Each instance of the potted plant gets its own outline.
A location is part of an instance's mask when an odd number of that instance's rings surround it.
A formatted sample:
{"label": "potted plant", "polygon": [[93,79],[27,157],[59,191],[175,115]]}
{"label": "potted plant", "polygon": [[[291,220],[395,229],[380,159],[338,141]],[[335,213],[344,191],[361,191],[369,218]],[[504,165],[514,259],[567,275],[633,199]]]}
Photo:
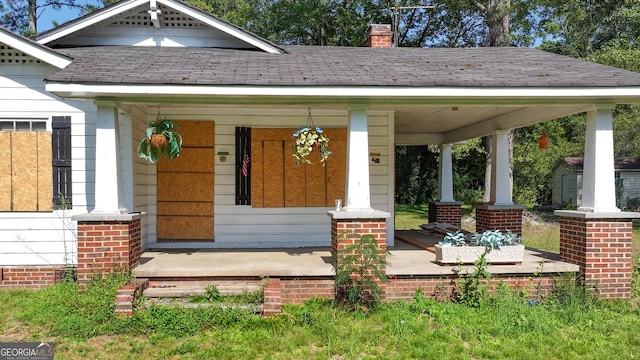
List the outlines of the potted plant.
{"label": "potted plant", "polygon": [[293,145],[293,156],[296,160],[296,165],[300,165],[302,163],[307,164],[311,164],[311,162],[307,157],[311,154],[314,149],[318,149],[320,156],[320,161],[324,163],[332,153],[328,149],[329,138],[323,134],[323,129],[319,127],[306,126],[295,131],[293,134],[295,141]]}
{"label": "potted plant", "polygon": [[150,122],[146,130],[146,136],[142,139],[137,148],[137,152],[138,156],[154,163],[158,161],[163,154],[168,159],[173,159],[178,157],[182,149],[182,136],[177,132],[177,128],[171,120],[167,119],[157,119],[156,121]]}
{"label": "potted plant", "polygon": [[493,264],[508,263],[521,263],[524,256],[524,247],[521,243],[521,237],[508,231],[504,234],[498,230],[492,231],[487,229],[485,232],[472,234],[468,236],[458,231],[455,233],[447,233],[443,240],[436,244],[436,262],[443,264],[474,263],[483,253],[489,262]]}

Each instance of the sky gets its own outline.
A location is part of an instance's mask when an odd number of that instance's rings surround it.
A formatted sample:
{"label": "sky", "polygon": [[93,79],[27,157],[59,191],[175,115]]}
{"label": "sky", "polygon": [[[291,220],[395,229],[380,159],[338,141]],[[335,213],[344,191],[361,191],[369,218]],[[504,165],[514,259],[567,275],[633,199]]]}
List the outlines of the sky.
{"label": "sky", "polygon": [[[50,29],[54,26],[53,21],[57,22],[58,24],[62,24],[68,21],[73,20],[77,18],[81,15],[79,10],[75,8],[64,7],[59,10],[56,10],[52,8],[46,8],[42,13],[38,19],[38,32],[43,32]],[[92,4],[96,5],[99,3],[97,1],[85,0],[81,0],[77,3],[84,4]]]}

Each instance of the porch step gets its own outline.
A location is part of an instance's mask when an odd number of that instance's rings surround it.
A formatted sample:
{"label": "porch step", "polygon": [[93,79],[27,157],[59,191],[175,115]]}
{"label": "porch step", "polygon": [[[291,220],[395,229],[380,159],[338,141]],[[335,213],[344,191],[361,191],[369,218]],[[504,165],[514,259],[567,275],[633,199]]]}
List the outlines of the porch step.
{"label": "porch step", "polygon": [[143,296],[150,298],[187,298],[199,295],[205,295],[207,292],[206,288],[210,285],[215,285],[221,296],[240,295],[247,293],[254,293],[261,290],[261,285],[252,283],[242,284],[223,284],[212,282],[209,284],[174,284],[170,283],[156,284],[152,284],[143,292]]}
{"label": "porch step", "polygon": [[207,294],[207,287],[211,286],[215,286],[219,294],[224,297],[234,295],[253,294],[258,293],[263,296],[263,281],[258,279],[149,279],[149,286],[143,291],[142,296],[148,300],[147,304],[151,303],[166,306],[177,306],[186,308],[208,306],[218,306],[224,308],[248,309],[257,314],[263,314],[263,303],[230,303],[222,301],[218,302],[192,302],[192,297],[197,296],[202,296]]}

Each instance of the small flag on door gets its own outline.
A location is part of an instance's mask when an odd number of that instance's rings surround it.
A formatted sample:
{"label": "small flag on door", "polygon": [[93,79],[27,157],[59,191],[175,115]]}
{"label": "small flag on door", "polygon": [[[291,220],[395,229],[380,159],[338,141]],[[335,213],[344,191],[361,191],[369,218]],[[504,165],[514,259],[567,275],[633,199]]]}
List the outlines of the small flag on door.
{"label": "small flag on door", "polygon": [[245,153],[244,155],[244,159],[242,163],[242,169],[241,167],[242,176],[247,177],[248,175],[248,168],[250,161],[249,155]]}

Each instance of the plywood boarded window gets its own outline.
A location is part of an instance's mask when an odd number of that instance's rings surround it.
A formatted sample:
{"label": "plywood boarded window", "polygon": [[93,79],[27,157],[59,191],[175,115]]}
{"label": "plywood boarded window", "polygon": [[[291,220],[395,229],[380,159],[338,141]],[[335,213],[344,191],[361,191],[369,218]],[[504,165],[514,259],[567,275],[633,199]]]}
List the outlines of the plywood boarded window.
{"label": "plywood boarded window", "polygon": [[[24,122],[13,122],[14,129],[23,131],[0,131],[0,151],[5,155],[0,158],[0,205],[0,211],[52,211],[52,176],[51,133],[44,131],[32,131],[36,129],[42,129],[40,122]],[[0,121],[3,129],[7,128],[9,121]]]}
{"label": "plywood boarded window", "polygon": [[252,207],[267,207],[271,208],[292,207],[327,207],[335,205],[334,199],[344,199],[345,191],[347,135],[347,129],[324,129],[326,135],[329,139],[329,150],[333,152],[323,168],[317,151],[312,152],[310,159],[313,164],[297,166],[292,155],[292,149],[294,141],[292,135],[295,129],[259,129],[253,128],[251,132],[251,201]]}

